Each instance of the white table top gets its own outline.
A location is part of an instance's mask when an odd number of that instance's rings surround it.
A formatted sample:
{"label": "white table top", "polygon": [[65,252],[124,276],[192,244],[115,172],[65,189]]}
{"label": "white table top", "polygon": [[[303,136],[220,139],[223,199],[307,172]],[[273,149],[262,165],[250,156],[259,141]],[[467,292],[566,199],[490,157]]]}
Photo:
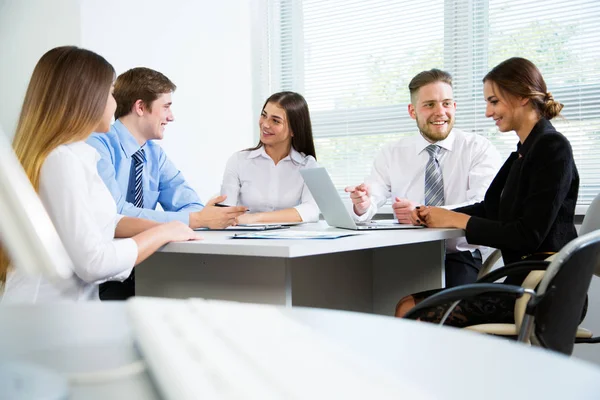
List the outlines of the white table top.
{"label": "white table top", "polygon": [[[600,368],[595,365],[546,350],[528,347],[515,342],[451,328],[441,328],[430,324],[373,315],[320,309],[282,308],[282,312],[311,327],[368,361],[388,370],[412,387],[419,387],[428,398],[451,399],[497,399],[520,398],[569,399],[597,399],[600,392]],[[31,361],[63,373],[90,372],[126,364],[137,358],[130,327],[123,303],[109,303],[92,302],[28,306],[0,306],[0,353],[3,359],[17,359]],[[108,384],[73,387],[71,399],[131,398],[158,399],[147,372],[130,379],[116,380]],[[240,312],[253,305],[239,304]]]}
{"label": "white table top", "polygon": [[600,366],[537,347],[531,347],[509,340],[459,329],[377,315],[331,310],[292,308],[283,311],[335,339],[337,343],[348,346],[353,351],[410,382],[411,386],[421,388],[433,399],[578,399],[598,399],[600,392]]}
{"label": "white table top", "polygon": [[231,255],[275,257],[291,258],[392,246],[456,238],[464,236],[464,231],[459,229],[431,229],[383,230],[363,231],[359,232],[329,227],[325,221],[290,227],[294,230],[324,231],[328,232],[357,233],[357,235],[335,239],[284,240],[280,239],[230,239],[234,234],[242,232],[228,231],[200,231],[205,240],[190,242],[181,242],[171,243],[161,248],[161,252]]}

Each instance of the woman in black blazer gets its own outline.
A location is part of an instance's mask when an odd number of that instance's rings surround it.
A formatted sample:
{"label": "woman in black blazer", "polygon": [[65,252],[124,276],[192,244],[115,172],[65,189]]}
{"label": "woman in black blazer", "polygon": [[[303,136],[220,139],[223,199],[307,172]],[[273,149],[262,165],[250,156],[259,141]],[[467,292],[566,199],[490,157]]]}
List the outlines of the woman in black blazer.
{"label": "woman in black blazer", "polygon": [[[536,66],[525,58],[511,58],[494,67],[483,79],[486,104],[486,117],[493,119],[501,132],[515,131],[519,139],[516,152],[511,154],[493,181],[482,202],[450,211],[442,208],[420,206],[412,214],[414,223],[432,227],[458,228],[465,229],[468,243],[500,248],[505,264],[532,258],[544,258],[560,249],[577,236],[574,224],[574,217],[579,185],[579,178],[569,141],[553,127],[549,120],[560,114],[563,105],[554,100]],[[438,290],[407,296],[399,302],[396,315],[401,317],[417,302]],[[487,305],[470,305],[476,310],[496,310],[510,318],[514,300],[505,304]],[[525,276],[508,276],[506,283],[521,284]],[[458,319],[464,322],[473,323],[470,315]],[[477,319],[485,319],[486,315],[479,315]]]}

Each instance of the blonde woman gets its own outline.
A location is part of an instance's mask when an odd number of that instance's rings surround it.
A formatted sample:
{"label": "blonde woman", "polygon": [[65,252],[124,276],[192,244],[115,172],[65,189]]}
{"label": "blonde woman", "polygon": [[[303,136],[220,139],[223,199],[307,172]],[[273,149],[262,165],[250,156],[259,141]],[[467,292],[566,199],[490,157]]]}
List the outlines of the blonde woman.
{"label": "blonde woman", "polygon": [[29,277],[18,270],[10,269],[8,257],[0,251],[0,284],[4,284],[3,302],[44,302],[64,300],[98,300],[98,285],[106,281],[127,279],[134,267],[163,245],[171,241],[199,239],[188,226],[179,222],[164,224],[117,215],[115,202],[97,172],[98,153],[83,141],[93,132],[107,132],[116,106],[112,93],[112,84],[115,74],[113,67],[102,57],[88,50],[70,46],[52,49],[42,56],[34,70],[26,93],[13,144],[14,150],[32,184],[37,191],[73,262],[76,284],[67,290],[56,288],[41,277]]}

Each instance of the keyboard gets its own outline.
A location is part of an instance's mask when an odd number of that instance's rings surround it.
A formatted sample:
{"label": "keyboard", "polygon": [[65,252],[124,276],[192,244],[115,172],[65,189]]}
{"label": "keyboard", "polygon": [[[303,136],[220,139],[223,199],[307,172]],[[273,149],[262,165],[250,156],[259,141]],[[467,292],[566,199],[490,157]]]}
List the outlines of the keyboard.
{"label": "keyboard", "polygon": [[131,317],[136,341],[164,398],[171,400],[202,399],[377,399],[424,398],[421,393],[402,383],[399,377],[389,375],[386,371],[360,358],[339,344],[289,316],[278,306],[239,303],[198,299],[178,300],[136,297],[128,301],[128,311]]}

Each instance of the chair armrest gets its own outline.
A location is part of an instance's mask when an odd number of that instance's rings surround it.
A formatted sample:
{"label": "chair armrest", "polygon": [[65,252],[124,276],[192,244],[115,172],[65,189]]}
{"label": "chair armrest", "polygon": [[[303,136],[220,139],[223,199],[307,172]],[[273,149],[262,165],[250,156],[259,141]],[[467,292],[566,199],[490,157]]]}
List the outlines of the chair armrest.
{"label": "chair armrest", "polygon": [[441,305],[459,300],[484,294],[496,293],[515,294],[518,299],[525,293],[525,289],[520,286],[495,283],[474,283],[460,286],[444,290],[429,297],[424,300],[411,309],[403,318],[416,319],[416,315],[422,310],[432,307]]}
{"label": "chair armrest", "polygon": [[471,325],[463,328],[463,329],[481,333],[496,335],[501,336],[518,336],[518,330],[515,324],[499,323],[488,323],[486,324]]}
{"label": "chair armrest", "polygon": [[478,274],[478,279],[479,279],[488,274],[492,268],[497,262],[501,257],[501,253],[499,249],[494,249],[492,253],[490,253],[484,262]]}
{"label": "chair armrest", "polygon": [[593,333],[590,330],[580,327],[579,326],[576,332],[576,338],[584,338],[588,339],[593,337]]}
{"label": "chair armrest", "polygon": [[477,283],[491,283],[508,276],[509,274],[520,273],[525,273],[538,270],[543,270],[545,271],[550,263],[549,261],[541,260],[533,260],[531,261],[524,261],[513,263],[497,269],[489,273],[483,277],[477,280]]}

